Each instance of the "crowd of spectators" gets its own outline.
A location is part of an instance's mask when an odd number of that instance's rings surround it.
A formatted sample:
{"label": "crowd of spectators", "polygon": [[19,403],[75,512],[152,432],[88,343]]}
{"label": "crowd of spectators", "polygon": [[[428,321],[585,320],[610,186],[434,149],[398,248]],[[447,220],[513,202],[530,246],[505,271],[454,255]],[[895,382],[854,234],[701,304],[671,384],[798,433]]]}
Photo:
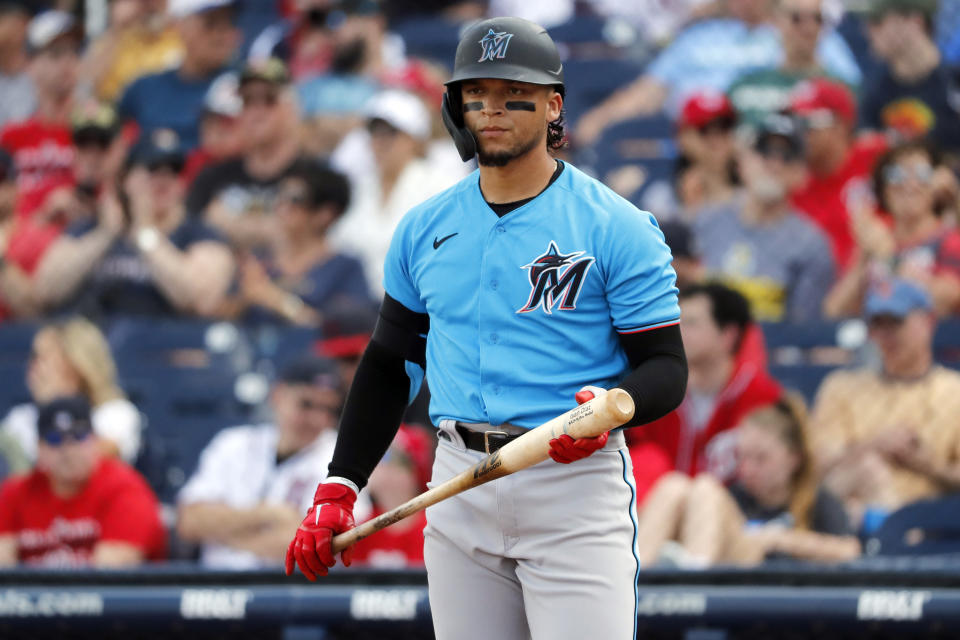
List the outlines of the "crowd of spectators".
{"label": "crowd of spectators", "polygon": [[[960,490],[960,375],[936,362],[933,345],[938,324],[960,313],[960,69],[956,33],[940,27],[952,15],[934,0],[829,0],[459,1],[299,0],[253,3],[218,0],[0,1],[0,321],[39,325],[25,372],[31,402],[0,410],[0,536],[0,565],[128,566],[169,556],[216,568],[276,567],[333,453],[338,415],[382,297],[382,266],[393,231],[407,210],[469,174],[439,121],[443,84],[452,61],[410,56],[400,24],[445,20],[451,29],[484,15],[516,15],[561,28],[583,18],[606,21],[605,33],[630,34],[631,45],[596,49],[644,65],[639,77],[566,114],[566,145],[556,153],[573,163],[610,152],[618,127],[631,122],[661,122],[674,164],[669,195],[654,210],[674,255],[690,378],[685,399],[676,412],[627,434],[637,484],[643,564],[754,564],[778,556],[830,562],[852,559],[889,514],[906,504]],[[316,351],[279,363],[260,415],[215,434],[174,500],[161,511],[155,492],[138,472],[144,416],[127,396],[102,328],[118,317],[203,320],[313,331]],[[827,376],[809,408],[772,375],[761,323],[819,324],[853,317],[866,323],[866,366]],[[357,521],[384,512],[424,490],[432,465],[432,428],[413,424],[403,427],[358,502]],[[384,568],[422,565],[422,513],[358,544],[354,562]],[[591,55],[589,49],[561,47],[564,56]]]}

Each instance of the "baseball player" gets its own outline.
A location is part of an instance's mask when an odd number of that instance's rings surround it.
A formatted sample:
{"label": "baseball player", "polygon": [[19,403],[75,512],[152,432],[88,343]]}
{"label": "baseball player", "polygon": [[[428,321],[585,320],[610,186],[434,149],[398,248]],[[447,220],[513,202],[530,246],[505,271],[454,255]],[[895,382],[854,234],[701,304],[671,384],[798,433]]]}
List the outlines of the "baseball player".
{"label": "baseball player", "polygon": [[[563,68],[554,42],[543,28],[518,18],[493,18],[468,27],[458,47],[443,106],[444,120],[464,161],[477,157],[480,170],[410,211],[397,228],[385,264],[385,295],[375,333],[362,359],[348,397],[329,473],[289,548],[286,567],[289,575],[295,562],[311,580],[334,566],[330,537],[352,527],[355,497],[388,447],[423,367],[431,392],[430,417],[440,431],[432,482],[441,483],[528,430],[615,385],[626,389],[636,402],[636,417],[627,426],[646,423],[671,411],[683,398],[687,372],[678,325],[679,310],[670,253],[653,218],[549,152],[562,145]],[[637,620],[636,512],[631,466],[620,428],[594,439],[554,438],[550,460],[443,501],[427,510],[425,557],[436,638],[442,640],[595,638],[634,639]],[[350,549],[341,554],[345,565],[350,563]]]}

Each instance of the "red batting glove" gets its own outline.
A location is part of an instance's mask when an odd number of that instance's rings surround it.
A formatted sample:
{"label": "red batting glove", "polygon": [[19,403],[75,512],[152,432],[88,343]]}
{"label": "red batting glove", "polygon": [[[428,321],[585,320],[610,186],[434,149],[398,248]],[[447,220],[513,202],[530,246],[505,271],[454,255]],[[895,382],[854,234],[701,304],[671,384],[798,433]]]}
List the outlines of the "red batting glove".
{"label": "red batting glove", "polygon": [[[584,438],[574,439],[565,433],[549,441],[550,450],[549,455],[556,462],[566,464],[588,457],[596,451],[604,447],[608,440],[609,432],[605,432],[599,436],[592,438]],[[606,390],[591,386],[586,386],[574,395],[578,405],[582,404],[600,395],[605,394]]]}
{"label": "red batting glove", "polygon": [[[308,580],[315,581],[317,575],[326,576],[330,567],[334,566],[335,560],[332,549],[332,537],[355,527],[353,509],[357,496],[351,488],[339,483],[320,483],[314,497],[314,506],[309,509],[287,550],[285,563],[286,575],[292,575],[295,561]],[[341,552],[341,558],[344,566],[351,566],[352,547]]]}

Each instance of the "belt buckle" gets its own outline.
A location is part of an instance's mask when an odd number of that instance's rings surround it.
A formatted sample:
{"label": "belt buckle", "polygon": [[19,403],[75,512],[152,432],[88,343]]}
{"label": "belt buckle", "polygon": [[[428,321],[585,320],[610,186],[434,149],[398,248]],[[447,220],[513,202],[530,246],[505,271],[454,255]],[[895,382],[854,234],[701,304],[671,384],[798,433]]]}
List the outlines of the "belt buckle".
{"label": "belt buckle", "polygon": [[508,432],[501,431],[492,430],[483,432],[484,445],[486,454],[488,455],[491,453],[490,448],[490,443],[489,439],[491,435],[502,436],[506,440],[509,436]]}

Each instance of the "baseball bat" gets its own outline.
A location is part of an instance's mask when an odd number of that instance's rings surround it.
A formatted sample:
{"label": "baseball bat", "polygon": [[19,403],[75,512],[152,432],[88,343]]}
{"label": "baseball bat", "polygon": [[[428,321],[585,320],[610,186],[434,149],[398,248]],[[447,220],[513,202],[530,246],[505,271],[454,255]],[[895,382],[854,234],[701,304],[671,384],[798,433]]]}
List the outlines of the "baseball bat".
{"label": "baseball bat", "polygon": [[631,396],[623,389],[615,388],[521,435],[468,469],[391,510],[333,538],[332,544],[334,553],[338,553],[358,541],[434,504],[467,490],[534,465],[549,458],[549,441],[565,433],[573,438],[595,437],[630,420],[634,416],[635,407]]}

